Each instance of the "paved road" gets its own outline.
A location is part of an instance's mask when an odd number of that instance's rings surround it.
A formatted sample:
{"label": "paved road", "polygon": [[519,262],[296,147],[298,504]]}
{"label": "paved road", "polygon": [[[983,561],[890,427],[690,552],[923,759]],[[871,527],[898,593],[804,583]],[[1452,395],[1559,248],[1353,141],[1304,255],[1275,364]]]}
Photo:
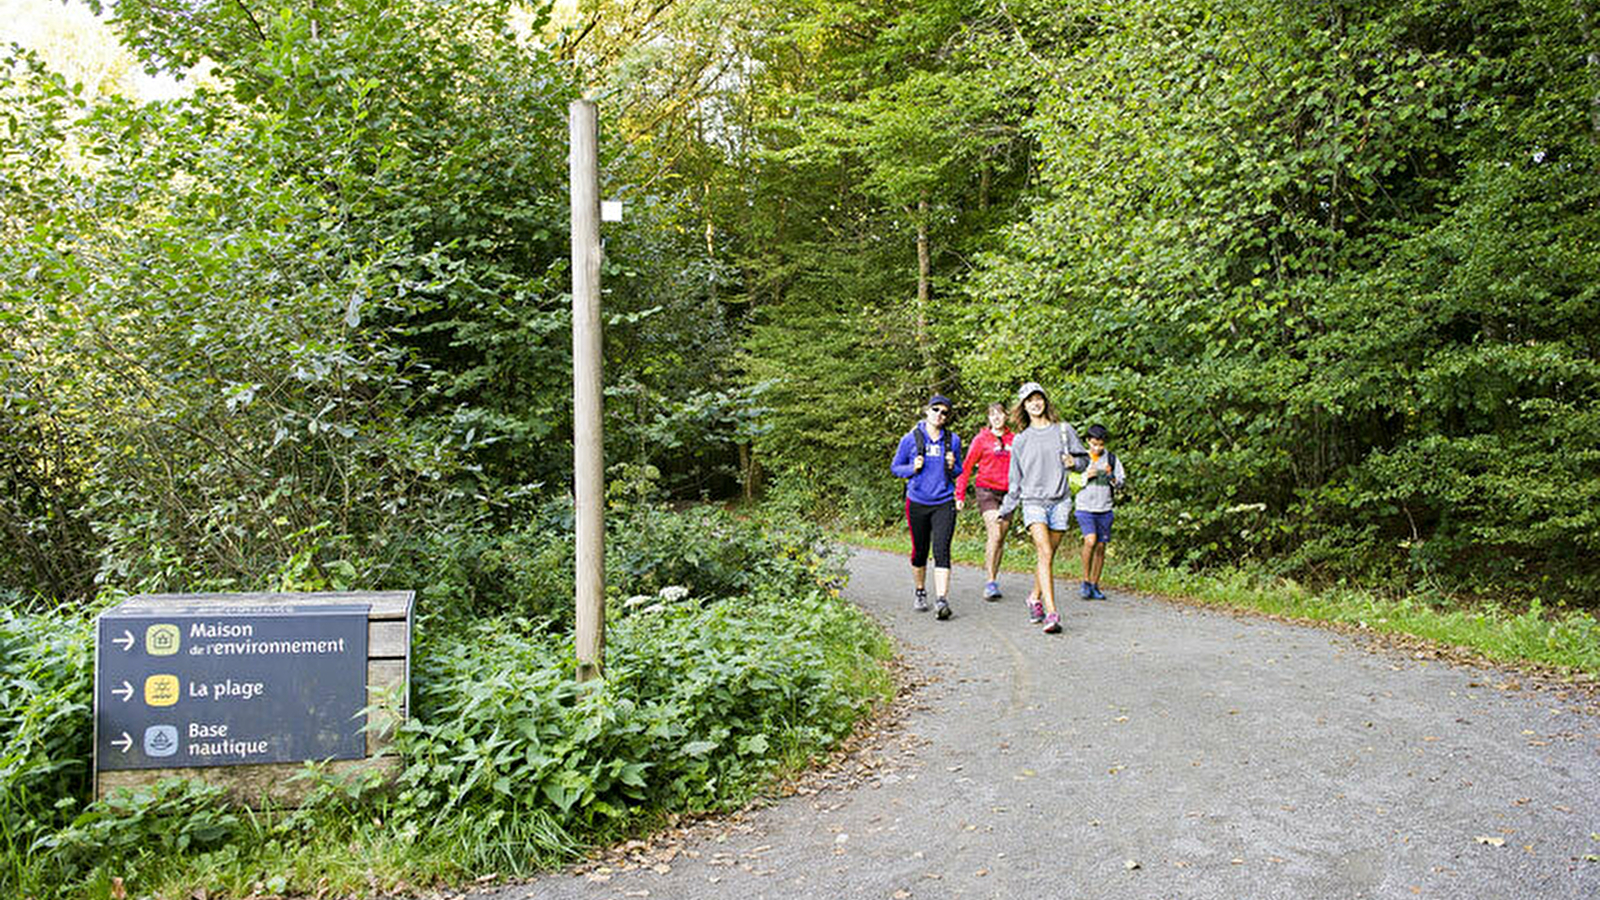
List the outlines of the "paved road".
{"label": "paved road", "polygon": [[861,551],[853,561],[848,597],[872,612],[901,643],[911,668],[929,680],[912,694],[899,729],[819,791],[791,797],[716,828],[701,827],[657,869],[553,875],[483,895],[510,898],[1022,898],[1600,898],[1600,826],[1600,717],[1572,708],[1554,694],[1511,690],[1518,676],[1372,651],[1351,637],[1116,593],[1106,603],[1064,602],[1066,633],[1052,638],[1027,623],[1022,607],[1028,576],[1010,574],[1001,582],[1008,599],[990,605],[974,599],[982,580],[973,570],[958,570],[954,619],[942,623],[910,610],[907,564],[898,556]]}

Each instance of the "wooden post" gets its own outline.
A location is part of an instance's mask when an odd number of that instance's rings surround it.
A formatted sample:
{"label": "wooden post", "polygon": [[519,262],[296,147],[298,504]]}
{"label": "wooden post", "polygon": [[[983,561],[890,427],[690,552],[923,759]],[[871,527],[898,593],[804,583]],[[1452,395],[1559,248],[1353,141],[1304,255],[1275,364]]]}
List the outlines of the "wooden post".
{"label": "wooden post", "polygon": [[581,98],[570,103],[571,254],[573,319],[574,445],[576,605],[575,640],[579,682],[603,675],[604,647],[604,495],[602,413],[602,343],[600,309],[600,271],[602,252],[599,234],[600,213],[597,152],[598,128],[596,103]]}

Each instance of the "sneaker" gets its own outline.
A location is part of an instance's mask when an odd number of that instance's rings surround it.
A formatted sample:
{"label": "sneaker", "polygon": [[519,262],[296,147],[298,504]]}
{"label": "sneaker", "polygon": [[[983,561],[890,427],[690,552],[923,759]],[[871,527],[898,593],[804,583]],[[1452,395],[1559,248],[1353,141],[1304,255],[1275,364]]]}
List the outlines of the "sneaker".
{"label": "sneaker", "polygon": [[942,621],[950,618],[952,614],[952,610],[946,597],[939,597],[936,601],[936,618]]}
{"label": "sneaker", "polygon": [[927,597],[927,593],[925,589],[916,589],[914,598],[913,609],[918,612],[925,612],[929,610],[929,606]]}
{"label": "sneaker", "polygon": [[1086,600],[1090,600],[1095,599],[1093,587],[1088,581],[1081,582],[1080,595],[1081,599]]}
{"label": "sneaker", "polygon": [[1058,614],[1052,613],[1045,618],[1043,632],[1051,634],[1059,633],[1062,629]]}
{"label": "sneaker", "polygon": [[1107,596],[1103,593],[1097,584],[1092,584],[1091,587],[1093,599],[1100,600],[1106,600]]}
{"label": "sneaker", "polygon": [[1037,624],[1045,621],[1045,616],[1044,609],[1041,602],[1036,600],[1029,604],[1030,614],[1030,622]]}
{"label": "sneaker", "polygon": [[1002,598],[1002,594],[996,581],[991,581],[986,584],[983,595],[983,598],[988,601],[995,601]]}

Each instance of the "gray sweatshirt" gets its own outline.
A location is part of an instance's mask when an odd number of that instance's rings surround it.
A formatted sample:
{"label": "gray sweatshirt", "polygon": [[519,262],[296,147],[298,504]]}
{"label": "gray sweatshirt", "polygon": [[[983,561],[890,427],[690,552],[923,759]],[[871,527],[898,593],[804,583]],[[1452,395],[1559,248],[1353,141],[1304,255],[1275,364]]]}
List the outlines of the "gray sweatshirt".
{"label": "gray sweatshirt", "polygon": [[1099,472],[1088,480],[1075,496],[1075,509],[1085,512],[1110,512],[1113,508],[1113,492],[1122,488],[1125,483],[1126,475],[1120,459],[1107,449],[1106,453],[1113,470],[1109,475]]}
{"label": "gray sweatshirt", "polygon": [[1088,465],[1088,452],[1071,425],[1052,424],[1044,427],[1028,427],[1016,435],[1012,447],[1008,482],[1009,488],[999,511],[1002,515],[1008,514],[1020,504],[1051,505],[1071,497],[1065,466],[1061,458],[1063,453],[1071,454],[1073,470],[1083,471]]}

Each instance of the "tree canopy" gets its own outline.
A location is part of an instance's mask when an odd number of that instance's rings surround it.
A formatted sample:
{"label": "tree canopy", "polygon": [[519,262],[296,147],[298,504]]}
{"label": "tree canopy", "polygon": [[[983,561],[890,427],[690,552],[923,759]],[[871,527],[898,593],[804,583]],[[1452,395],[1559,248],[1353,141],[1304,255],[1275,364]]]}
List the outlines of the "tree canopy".
{"label": "tree canopy", "polygon": [[1256,562],[1296,576],[1594,603],[1600,596],[1600,428],[1596,270],[1600,265],[1600,48],[1594,4],[1507,0],[1268,3],[1261,0],[806,0],[440,4],[411,0],[215,4],[187,9],[134,0],[106,6],[128,50],[150,69],[215,68],[188,97],[151,103],[75,87],[29,52],[10,51],[0,80],[0,380],[0,558],[18,590],[77,597],[111,586],[385,582],[417,532],[504,528],[565,487],[570,451],[564,115],[568,100],[588,91],[602,103],[605,192],[626,201],[628,221],[607,231],[607,451],[615,479],[690,499],[768,490],[798,508],[878,522],[896,515],[887,458],[930,390],[956,397],[969,435],[984,405],[1038,379],[1075,423],[1103,422],[1131,473],[1125,533],[1140,551],[1183,566]]}

